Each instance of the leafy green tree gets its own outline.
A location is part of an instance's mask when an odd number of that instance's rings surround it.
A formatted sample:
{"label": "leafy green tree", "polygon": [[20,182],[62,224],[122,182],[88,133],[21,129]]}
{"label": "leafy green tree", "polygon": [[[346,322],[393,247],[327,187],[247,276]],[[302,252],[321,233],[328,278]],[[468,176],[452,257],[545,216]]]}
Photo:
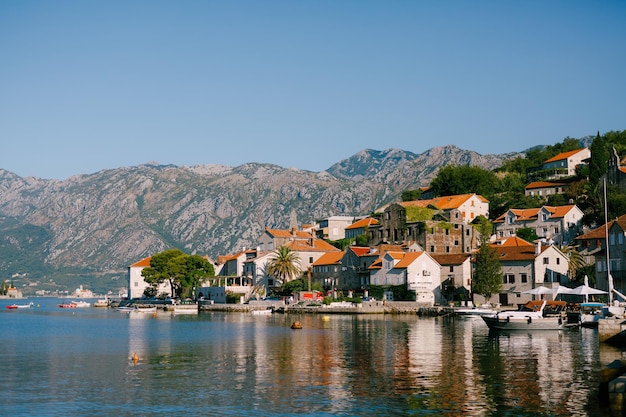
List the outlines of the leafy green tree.
{"label": "leafy green tree", "polygon": [[275,278],[280,281],[283,285],[287,282],[299,276],[302,272],[298,255],[286,246],[282,246],[275,250],[274,253],[273,258],[270,259],[266,267],[266,274]]}
{"label": "leafy green tree", "polygon": [[493,172],[474,166],[460,166],[448,165],[439,170],[436,177],[431,181],[431,188],[437,196],[455,195],[469,193],[476,193],[485,196],[489,196],[493,194],[495,190],[499,189],[499,181],[497,177]]}
{"label": "leafy green tree", "polygon": [[407,190],[402,192],[401,197],[402,201],[411,201],[418,200],[421,196],[422,192],[418,189],[419,190]]}
{"label": "leafy green tree", "polygon": [[199,255],[189,255],[186,260],[186,273],[181,286],[182,288],[182,293],[188,297],[195,299],[196,290],[204,279],[215,275],[214,266],[205,258]]}
{"label": "leafy green tree", "polygon": [[[286,294],[293,294],[302,291],[308,291],[308,281],[302,278],[298,278],[285,283],[281,288],[281,293]],[[311,285],[311,290],[322,291],[322,287],[320,283],[314,282]]]}
{"label": "leafy green tree", "polygon": [[589,180],[593,184],[599,184],[602,176],[607,172],[607,163],[610,153],[606,138],[600,136],[599,132],[598,132],[590,147],[591,154]]}
{"label": "leafy green tree", "polygon": [[554,206],[560,206],[567,205],[568,203],[565,198],[564,195],[560,194],[553,194],[547,197],[547,205]]}
{"label": "leafy green tree", "polygon": [[214,275],[214,268],[212,264],[202,257],[198,255],[188,255],[177,249],[170,249],[152,256],[149,267],[144,268],[141,273],[147,283],[155,290],[148,293],[144,292],[146,296],[156,291],[159,285],[167,281],[169,282],[172,296],[177,297],[185,296],[194,297],[196,288],[202,279]]}
{"label": "leafy green tree", "polygon": [[529,242],[533,242],[539,238],[534,228],[523,227],[525,228],[519,228],[516,232],[516,236],[520,238]]}
{"label": "leafy green tree", "polygon": [[491,246],[489,241],[492,228],[491,224],[487,222],[481,221],[475,225],[480,234],[479,239],[479,249],[475,258],[475,262],[474,275],[472,281],[472,293],[484,296],[487,300],[491,298],[492,294],[499,293],[502,287],[502,277],[501,266],[496,249]]}
{"label": "leafy green tree", "polygon": [[361,246],[364,247],[368,245],[369,239],[368,234],[366,233],[362,233],[364,234],[357,235],[355,239],[355,243],[357,246]]}
{"label": "leafy green tree", "polygon": [[179,295],[180,282],[184,276],[185,271],[184,264],[186,255],[178,249],[170,249],[152,256],[150,262],[150,266],[143,269],[141,273],[145,281],[155,288],[169,280],[172,296]]}

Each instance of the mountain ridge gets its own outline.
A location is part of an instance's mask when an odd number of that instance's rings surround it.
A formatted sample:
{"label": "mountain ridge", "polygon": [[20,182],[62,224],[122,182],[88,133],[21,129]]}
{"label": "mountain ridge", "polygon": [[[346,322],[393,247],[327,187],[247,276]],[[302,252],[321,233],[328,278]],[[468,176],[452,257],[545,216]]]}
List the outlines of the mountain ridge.
{"label": "mountain ridge", "polygon": [[291,210],[296,210],[300,224],[336,215],[367,215],[384,204],[398,199],[402,191],[428,185],[440,167],[451,164],[479,166],[491,170],[501,165],[503,161],[524,154],[483,155],[449,145],[432,148],[420,155],[394,148],[381,151],[364,149],[322,171],[316,172],[263,163],[248,163],[233,167],[216,164],[185,166],[145,164],[76,175],[63,180],[22,177],[0,168],[0,274],[7,278],[24,274],[34,280],[53,277],[58,281],[61,276],[92,280],[123,275],[127,266],[145,257],[171,247],[213,257],[255,246],[265,228],[288,228]]}

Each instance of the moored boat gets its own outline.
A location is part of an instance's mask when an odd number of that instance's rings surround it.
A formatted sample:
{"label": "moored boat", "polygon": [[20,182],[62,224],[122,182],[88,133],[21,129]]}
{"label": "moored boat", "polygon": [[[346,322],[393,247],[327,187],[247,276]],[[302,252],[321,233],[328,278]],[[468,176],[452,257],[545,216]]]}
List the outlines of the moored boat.
{"label": "moored boat", "polygon": [[567,302],[562,301],[531,301],[518,310],[504,310],[492,315],[486,315],[481,317],[490,329],[499,330],[559,330],[565,328],[568,323],[566,313]]}
{"label": "moored boat", "polygon": [[18,305],[18,304],[7,305],[6,308],[9,309],[19,309],[32,308],[34,304],[35,303],[31,302],[27,304]]}
{"label": "moored boat", "polygon": [[76,308],[76,304],[73,302],[65,302],[63,303],[58,305],[60,309],[61,308]]}
{"label": "moored boat", "polygon": [[74,301],[71,303],[75,304],[76,308],[86,308],[91,307],[91,303],[84,301]]}
{"label": "moored boat", "polygon": [[496,314],[498,310],[496,310],[490,307],[469,307],[465,308],[454,308],[454,314],[458,316],[469,317],[480,317],[486,315],[492,315]]}
{"label": "moored boat", "polygon": [[98,300],[94,302],[94,307],[109,307],[110,303],[110,300],[107,298],[103,299],[98,299]]}

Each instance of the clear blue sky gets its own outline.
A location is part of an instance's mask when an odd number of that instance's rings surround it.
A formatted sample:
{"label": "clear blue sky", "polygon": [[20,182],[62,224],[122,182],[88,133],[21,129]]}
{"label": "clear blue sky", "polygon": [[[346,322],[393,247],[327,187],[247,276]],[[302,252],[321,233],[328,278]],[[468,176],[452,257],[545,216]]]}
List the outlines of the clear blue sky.
{"label": "clear blue sky", "polygon": [[386,1],[349,0],[273,1],[43,0],[0,0],[0,167],[22,176],[63,179],[73,175],[155,161],[174,165],[269,163],[319,172],[363,149],[399,148],[416,153],[449,144],[484,154],[520,151],[531,146],[626,129],[626,1],[440,1],[436,0]]}

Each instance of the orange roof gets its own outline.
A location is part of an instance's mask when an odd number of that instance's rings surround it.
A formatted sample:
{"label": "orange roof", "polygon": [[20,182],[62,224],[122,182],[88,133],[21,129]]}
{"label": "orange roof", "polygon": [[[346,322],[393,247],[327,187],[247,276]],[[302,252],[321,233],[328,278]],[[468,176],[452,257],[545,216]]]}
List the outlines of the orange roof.
{"label": "orange roof", "polygon": [[312,264],[313,266],[332,265],[340,264],[345,252],[328,252],[324,254],[316,261]]}
{"label": "orange roof", "polygon": [[408,253],[404,253],[404,255],[400,261],[393,267],[395,268],[406,268],[413,263],[416,259],[420,257],[424,252],[406,252]]}
{"label": "orange roof", "polygon": [[545,209],[550,212],[551,218],[562,218],[576,206],[574,205],[566,205],[564,206],[544,206],[540,208],[518,209],[509,209],[509,211],[501,215],[496,219],[495,218],[494,223],[498,223],[503,222],[508,212],[511,212],[517,217],[517,221],[527,221],[536,219],[540,210]]}
{"label": "orange roof", "polygon": [[293,251],[306,252],[317,252],[321,251],[326,252],[339,252],[340,250],[327,242],[323,240],[319,239],[308,239],[304,240],[296,240],[288,242],[284,245]]}
{"label": "orange roof", "polygon": [[466,261],[470,256],[469,254],[436,254],[432,253],[434,254],[430,254],[432,258],[436,260],[441,266],[448,265],[459,265]]}
{"label": "orange roof", "polygon": [[535,189],[540,188],[557,187],[567,185],[562,183],[556,182],[539,181],[535,182],[532,182],[525,187],[525,189]]}
{"label": "orange roof", "polygon": [[512,236],[505,239],[500,243],[496,245],[491,245],[493,246],[506,247],[527,247],[529,246],[534,248],[533,244],[527,241],[516,236]]}
{"label": "orange roof", "polygon": [[418,200],[403,202],[398,203],[405,207],[413,206],[416,207],[427,207],[431,205],[443,210],[457,209],[464,203],[472,197],[475,196],[483,202],[489,202],[485,198],[479,195],[475,194],[465,194],[461,195],[457,195],[438,197],[432,199],[426,200]]}
{"label": "orange roof", "polygon": [[546,163],[553,162],[569,158],[569,157],[578,153],[585,149],[583,148],[575,150],[566,152],[565,152],[558,154],[551,158],[543,162]]}
{"label": "orange roof", "polygon": [[376,219],[369,217],[358,220],[344,229],[348,230],[353,229],[363,228],[367,227],[371,225],[376,225],[380,223]]}
{"label": "orange roof", "polygon": [[[535,249],[532,245],[530,246],[494,246],[499,256],[500,261],[529,261],[534,260],[537,255],[535,253]],[[546,247],[542,247],[542,252],[547,249],[547,245]]]}
{"label": "orange roof", "polygon": [[271,236],[276,237],[281,237],[286,238],[295,237],[304,239],[308,239],[314,236],[309,232],[298,230],[293,231],[289,230],[274,229],[266,228],[266,232],[270,234]]}
{"label": "orange roof", "polygon": [[358,257],[359,256],[365,255],[370,253],[370,249],[369,247],[349,246],[348,249],[355,253]]}
{"label": "orange roof", "polygon": [[151,256],[146,258],[145,258],[131,265],[131,267],[149,267],[150,265]]}
{"label": "orange roof", "polygon": [[[585,240],[594,239],[605,238],[606,234],[605,233],[605,226],[603,225],[583,235],[576,238],[578,240]],[[624,230],[626,231],[626,214],[625,214],[611,221],[606,225],[606,229],[610,229],[616,223]]]}

